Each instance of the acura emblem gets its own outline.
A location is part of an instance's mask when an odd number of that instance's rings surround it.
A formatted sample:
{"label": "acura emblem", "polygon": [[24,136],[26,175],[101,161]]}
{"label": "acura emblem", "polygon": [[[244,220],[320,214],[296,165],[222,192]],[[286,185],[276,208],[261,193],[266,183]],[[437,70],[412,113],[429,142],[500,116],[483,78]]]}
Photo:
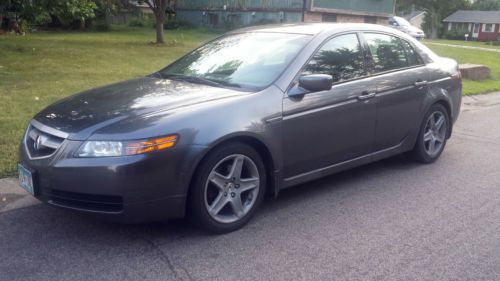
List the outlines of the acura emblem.
{"label": "acura emblem", "polygon": [[41,148],[42,144],[42,138],[39,134],[36,138],[35,143],[34,141],[34,146],[35,150],[39,150]]}

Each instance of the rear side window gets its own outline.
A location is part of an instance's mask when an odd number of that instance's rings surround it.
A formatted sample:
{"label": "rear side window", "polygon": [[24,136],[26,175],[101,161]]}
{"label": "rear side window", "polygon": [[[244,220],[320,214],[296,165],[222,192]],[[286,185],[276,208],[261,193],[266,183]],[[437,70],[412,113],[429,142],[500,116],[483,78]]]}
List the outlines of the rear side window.
{"label": "rear side window", "polygon": [[332,76],[334,83],[357,78],[364,75],[363,59],[363,55],[359,41],[356,34],[346,34],[331,39],[322,46],[312,58],[303,70],[302,75],[317,74],[327,74]]}
{"label": "rear side window", "polygon": [[410,43],[404,40],[400,39],[401,42],[405,51],[406,56],[409,64],[409,66],[413,66],[420,65],[424,64],[423,61]]}
{"label": "rear side window", "polygon": [[408,67],[419,64],[419,58],[412,47],[407,42],[402,40],[397,37],[383,34],[367,33],[364,36],[368,45],[373,61],[373,71],[376,73],[395,70]]}

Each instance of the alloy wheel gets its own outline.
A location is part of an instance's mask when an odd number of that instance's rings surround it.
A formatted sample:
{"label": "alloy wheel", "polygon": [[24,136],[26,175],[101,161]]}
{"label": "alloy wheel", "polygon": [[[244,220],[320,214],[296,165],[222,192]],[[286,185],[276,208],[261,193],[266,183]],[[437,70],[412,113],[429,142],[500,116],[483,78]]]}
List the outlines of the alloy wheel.
{"label": "alloy wheel", "polygon": [[435,111],[428,117],[424,133],[423,138],[424,147],[426,152],[429,156],[434,157],[439,154],[443,147],[445,142],[446,138],[447,129],[446,118],[443,113],[439,111]]}
{"label": "alloy wheel", "polygon": [[204,196],[206,209],[211,217],[218,222],[223,223],[232,223],[238,221],[250,212],[256,201],[259,193],[260,183],[259,172],[257,166],[251,158],[241,154],[234,154],[226,157],[217,163],[211,171],[205,184]]}

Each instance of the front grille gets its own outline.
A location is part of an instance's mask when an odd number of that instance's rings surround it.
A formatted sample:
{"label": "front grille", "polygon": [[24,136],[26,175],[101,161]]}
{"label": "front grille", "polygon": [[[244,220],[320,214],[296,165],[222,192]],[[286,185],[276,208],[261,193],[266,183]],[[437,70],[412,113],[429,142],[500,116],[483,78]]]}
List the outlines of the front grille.
{"label": "front grille", "polygon": [[121,212],[123,209],[123,200],[121,196],[103,195],[89,194],[70,192],[53,189],[48,194],[49,199],[48,201],[49,203],[57,206],[94,212],[117,213]]}
{"label": "front grille", "polygon": [[52,128],[46,126],[42,124],[35,120],[32,120],[26,132],[24,140],[25,146],[30,158],[41,158],[48,157],[54,154],[68,136],[68,134]]}

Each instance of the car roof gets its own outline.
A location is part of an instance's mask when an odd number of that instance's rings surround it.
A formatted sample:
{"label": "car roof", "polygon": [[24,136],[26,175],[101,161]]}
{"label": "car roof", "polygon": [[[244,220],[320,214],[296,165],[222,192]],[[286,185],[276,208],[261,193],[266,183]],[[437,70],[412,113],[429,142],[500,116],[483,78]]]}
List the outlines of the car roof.
{"label": "car roof", "polygon": [[332,33],[350,31],[381,31],[394,33],[394,29],[380,25],[375,24],[353,23],[297,23],[295,24],[288,24],[268,25],[256,26],[238,29],[230,32],[231,33],[261,32],[276,33],[288,33],[297,34],[316,35],[325,32]]}

